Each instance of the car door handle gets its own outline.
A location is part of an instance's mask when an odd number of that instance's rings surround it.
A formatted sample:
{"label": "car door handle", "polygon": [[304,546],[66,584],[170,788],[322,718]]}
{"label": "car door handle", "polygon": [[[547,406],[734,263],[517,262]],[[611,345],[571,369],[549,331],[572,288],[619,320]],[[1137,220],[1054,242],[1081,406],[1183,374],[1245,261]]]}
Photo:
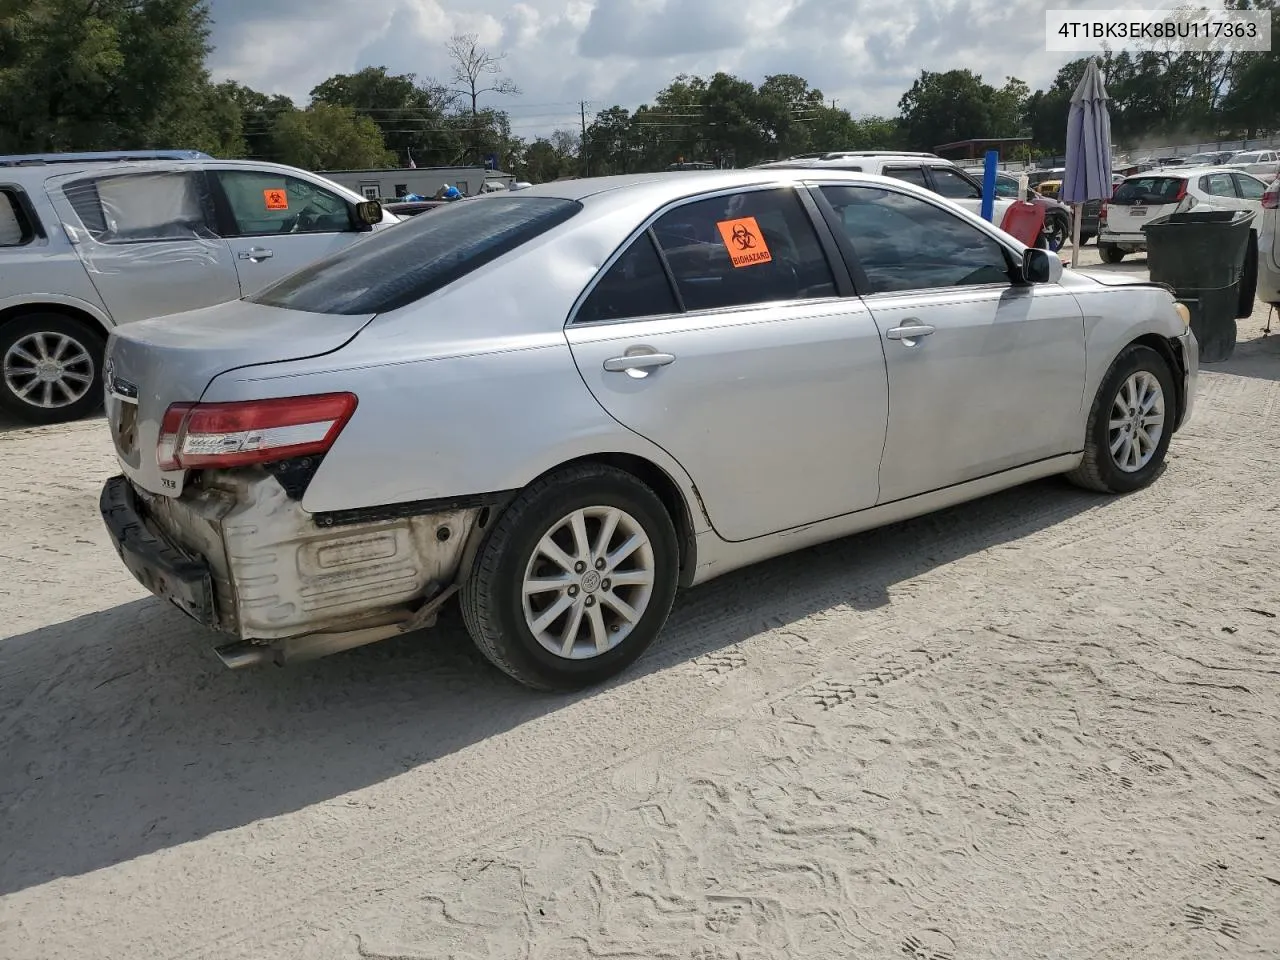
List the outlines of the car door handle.
{"label": "car door handle", "polygon": [[925,324],[912,324],[889,329],[885,335],[888,340],[911,340],[929,335],[935,332],[936,326]]}
{"label": "car door handle", "polygon": [[238,259],[245,260],[256,261],[273,257],[273,251],[269,249],[255,247],[245,251],[238,252]]}
{"label": "car door handle", "polygon": [[668,365],[677,359],[674,355],[663,353],[641,353],[605,359],[603,366],[606,371],[613,372],[627,372]]}

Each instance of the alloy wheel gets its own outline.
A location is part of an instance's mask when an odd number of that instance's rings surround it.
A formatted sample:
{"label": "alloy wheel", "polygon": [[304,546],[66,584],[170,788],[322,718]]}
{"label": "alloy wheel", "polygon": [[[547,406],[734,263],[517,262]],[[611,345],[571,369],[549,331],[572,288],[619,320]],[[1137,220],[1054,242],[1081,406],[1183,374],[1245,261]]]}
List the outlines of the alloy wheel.
{"label": "alloy wheel", "polygon": [[1127,473],[1135,473],[1147,466],[1155,455],[1164,429],[1165,417],[1165,399],[1159,380],[1154,374],[1140,369],[1126,379],[1114,399],[1108,427],[1108,438],[1111,457],[1118,468]]}
{"label": "alloy wheel", "polygon": [[57,332],[34,332],[14,342],[5,353],[3,360],[3,376],[8,389],[18,398],[29,404],[46,409],[55,409],[72,405],[84,398],[93,384],[95,370],[94,361],[87,348],[73,337]]}
{"label": "alloy wheel", "polygon": [[615,507],[601,506],[576,509],[559,520],[540,538],[527,565],[522,584],[522,604],[526,624],[539,645],[555,656],[576,661],[601,656],[622,643],[638,624],[649,606],[655,583],[655,550],[641,524],[627,512]]}

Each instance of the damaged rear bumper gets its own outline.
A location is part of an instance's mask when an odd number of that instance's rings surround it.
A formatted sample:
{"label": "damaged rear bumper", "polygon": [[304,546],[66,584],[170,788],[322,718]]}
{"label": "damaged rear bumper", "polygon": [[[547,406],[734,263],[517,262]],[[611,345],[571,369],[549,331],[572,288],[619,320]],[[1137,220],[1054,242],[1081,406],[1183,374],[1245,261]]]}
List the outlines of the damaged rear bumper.
{"label": "damaged rear bumper", "polygon": [[174,604],[198,622],[227,636],[230,641],[217,649],[227,666],[310,659],[432,624],[437,602],[452,592],[479,535],[480,507],[443,510],[374,521],[321,525],[267,472],[242,470],[207,473],[198,489],[189,489],[178,499],[141,492],[123,475],[107,480],[100,498],[101,514],[116,551],[135,578],[153,594]]}

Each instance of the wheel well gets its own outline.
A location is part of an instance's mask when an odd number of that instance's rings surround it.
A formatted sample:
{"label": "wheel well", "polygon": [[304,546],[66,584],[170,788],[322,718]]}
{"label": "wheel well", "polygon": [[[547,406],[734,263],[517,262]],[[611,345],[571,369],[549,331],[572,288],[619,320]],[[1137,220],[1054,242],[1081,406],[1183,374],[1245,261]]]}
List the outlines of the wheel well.
{"label": "wheel well", "polygon": [[26,315],[37,313],[45,313],[56,314],[83,323],[95,332],[100,333],[105,341],[110,331],[99,319],[87,312],[65,304],[36,302],[20,304],[0,310],[0,326]]}
{"label": "wheel well", "polygon": [[1175,376],[1175,390],[1177,405],[1177,416],[1174,422],[1180,422],[1182,413],[1186,409],[1185,384],[1185,370],[1180,349],[1176,347],[1170,339],[1157,334],[1146,334],[1133,341],[1133,345],[1143,345],[1155,350],[1166,360]]}
{"label": "wheel well", "polygon": [[556,469],[576,464],[591,462],[605,464],[630,474],[651,488],[664,505],[675,527],[680,548],[680,568],[679,582],[681,586],[689,586],[696,568],[696,536],[690,508],[676,483],[665,470],[645,458],[633,454],[617,453],[602,453],[579,458],[560,465]]}

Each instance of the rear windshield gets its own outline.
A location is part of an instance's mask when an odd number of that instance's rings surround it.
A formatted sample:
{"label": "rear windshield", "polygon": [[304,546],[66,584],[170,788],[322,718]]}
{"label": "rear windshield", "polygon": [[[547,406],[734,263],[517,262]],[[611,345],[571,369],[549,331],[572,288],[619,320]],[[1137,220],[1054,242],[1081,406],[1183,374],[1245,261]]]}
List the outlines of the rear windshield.
{"label": "rear windshield", "polygon": [[1180,189],[1185,182],[1185,178],[1177,177],[1141,177],[1127,180],[1120,185],[1109,202],[1114,205],[1152,204],[1156,205],[1174,202]]}
{"label": "rear windshield", "polygon": [[374,233],[281,279],[247,300],[258,304],[315,313],[358,315],[387,312],[419,300],[568,220],[583,208],[577,202],[554,198],[490,195],[458,201]]}

